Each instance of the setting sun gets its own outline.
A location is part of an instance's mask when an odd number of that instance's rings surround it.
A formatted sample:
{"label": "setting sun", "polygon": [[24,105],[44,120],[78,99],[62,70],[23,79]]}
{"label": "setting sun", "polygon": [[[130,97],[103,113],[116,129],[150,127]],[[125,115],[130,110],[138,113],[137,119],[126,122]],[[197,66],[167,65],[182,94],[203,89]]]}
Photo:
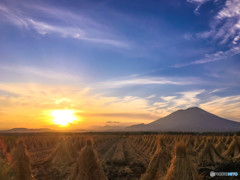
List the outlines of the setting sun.
{"label": "setting sun", "polygon": [[74,121],[78,119],[74,116],[74,111],[72,110],[55,110],[51,112],[52,117],[54,117],[54,119],[53,120],[55,124],[62,126],[67,126],[68,124],[73,122]]}

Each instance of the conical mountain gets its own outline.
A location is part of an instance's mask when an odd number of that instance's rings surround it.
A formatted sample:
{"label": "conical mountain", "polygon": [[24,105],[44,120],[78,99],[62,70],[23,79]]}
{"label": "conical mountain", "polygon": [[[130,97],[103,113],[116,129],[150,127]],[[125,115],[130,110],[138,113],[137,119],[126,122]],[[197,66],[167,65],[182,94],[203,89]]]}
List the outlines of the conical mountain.
{"label": "conical mountain", "polygon": [[200,108],[196,107],[192,107],[185,110],[179,110],[174,112],[167,116],[152,122],[148,124],[142,124],[130,126],[125,129],[128,131],[146,131],[167,132],[217,132],[236,131],[240,130],[240,123],[238,122],[233,121],[225,119],[210,113]]}

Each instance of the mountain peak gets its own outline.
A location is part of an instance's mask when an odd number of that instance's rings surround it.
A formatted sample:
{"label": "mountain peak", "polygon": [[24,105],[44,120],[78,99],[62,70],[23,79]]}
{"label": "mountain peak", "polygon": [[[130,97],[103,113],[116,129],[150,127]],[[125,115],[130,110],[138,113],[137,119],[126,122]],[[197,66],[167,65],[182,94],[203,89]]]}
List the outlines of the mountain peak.
{"label": "mountain peak", "polygon": [[191,107],[186,109],[187,110],[204,110],[198,107]]}
{"label": "mountain peak", "polygon": [[162,131],[162,132],[166,131],[171,132],[213,132],[234,131],[239,131],[240,129],[240,123],[238,122],[233,121],[221,118],[198,107],[190,107],[190,108],[178,110],[162,118],[145,125],[139,126],[140,125],[132,126],[132,127],[136,129],[138,130],[136,131]]}
{"label": "mountain peak", "polygon": [[[190,107],[186,109],[181,109],[177,111],[204,111],[204,110],[198,107]],[[176,110],[175,112],[177,112]]]}
{"label": "mountain peak", "polygon": [[202,109],[198,107],[190,107],[186,109],[180,109],[176,111],[175,111],[168,115],[169,116],[174,115],[178,114],[176,115],[183,114],[187,114],[191,113],[196,115],[200,113],[201,112],[207,112]]}

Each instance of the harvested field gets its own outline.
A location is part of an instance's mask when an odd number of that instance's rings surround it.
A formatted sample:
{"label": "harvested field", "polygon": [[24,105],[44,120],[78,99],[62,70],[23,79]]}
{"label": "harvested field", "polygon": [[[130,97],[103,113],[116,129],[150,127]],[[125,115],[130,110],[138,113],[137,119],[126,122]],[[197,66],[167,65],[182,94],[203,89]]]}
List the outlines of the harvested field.
{"label": "harvested field", "polygon": [[112,134],[87,134],[41,133],[37,134],[2,134],[0,137],[0,178],[11,179],[63,180],[84,179],[88,180],[100,179],[119,180],[156,179],[158,180],[173,179],[180,175],[182,179],[210,179],[209,175],[211,171],[232,172],[236,172],[240,171],[240,155],[239,136],[223,135],[200,135],[164,134]]}

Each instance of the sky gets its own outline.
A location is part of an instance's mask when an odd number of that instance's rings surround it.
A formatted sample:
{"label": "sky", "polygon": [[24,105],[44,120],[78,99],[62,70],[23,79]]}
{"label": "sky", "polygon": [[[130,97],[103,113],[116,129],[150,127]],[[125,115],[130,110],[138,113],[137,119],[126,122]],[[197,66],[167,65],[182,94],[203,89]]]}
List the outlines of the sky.
{"label": "sky", "polygon": [[123,126],[141,123],[149,123],[179,109],[185,109],[193,106],[197,106],[224,118],[240,122],[240,45],[240,0],[234,0],[147,0],[108,0],[104,1],[82,0],[50,0],[46,1],[14,0],[0,0],[0,129],[5,129],[17,127],[38,128],[57,128],[52,119],[51,113],[55,110],[72,110],[77,118],[68,128],[77,129],[94,128],[107,125],[112,126]]}

